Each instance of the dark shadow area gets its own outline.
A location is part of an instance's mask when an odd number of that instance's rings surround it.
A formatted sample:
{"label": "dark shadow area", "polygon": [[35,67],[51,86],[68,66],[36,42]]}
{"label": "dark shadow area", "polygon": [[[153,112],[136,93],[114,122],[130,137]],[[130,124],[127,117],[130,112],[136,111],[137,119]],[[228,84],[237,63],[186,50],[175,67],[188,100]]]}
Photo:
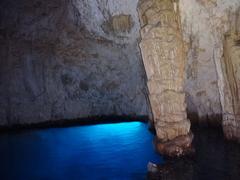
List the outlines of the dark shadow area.
{"label": "dark shadow area", "polygon": [[188,157],[177,159],[167,159],[165,165],[158,167],[160,172],[156,173],[148,173],[147,177],[150,179],[178,180],[211,180],[215,179],[220,180],[224,180],[229,179],[234,180],[238,180],[240,176],[240,145],[234,142],[230,142],[224,139],[223,131],[219,128],[207,127],[209,128],[193,125],[192,130],[195,136],[193,142],[196,152],[192,157]]}
{"label": "dark shadow area", "polygon": [[192,125],[195,126],[208,127],[218,128],[222,128],[222,114],[221,114],[207,115],[203,117],[199,117],[197,113],[193,112],[187,112],[188,119],[190,119]]}
{"label": "dark shadow area", "polygon": [[136,122],[134,121],[143,122],[148,122],[148,117],[146,116],[117,116],[114,115],[110,116],[97,116],[84,118],[74,119],[67,119],[61,120],[49,121],[38,123],[24,124],[20,124],[9,126],[0,126],[0,133],[3,133],[11,131],[20,131],[28,129],[35,129],[50,128],[63,127],[67,127],[83,125],[106,124],[109,123],[132,122]]}

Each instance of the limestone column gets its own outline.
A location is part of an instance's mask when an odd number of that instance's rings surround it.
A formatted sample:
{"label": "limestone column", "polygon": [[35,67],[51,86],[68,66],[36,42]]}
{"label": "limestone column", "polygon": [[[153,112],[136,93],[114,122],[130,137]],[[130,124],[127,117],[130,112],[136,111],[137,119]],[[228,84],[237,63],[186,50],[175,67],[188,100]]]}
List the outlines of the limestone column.
{"label": "limestone column", "polygon": [[183,88],[184,85],[185,73],[186,55],[182,36],[178,3],[176,0],[140,0],[138,8],[139,15],[141,26],[141,38],[140,47],[144,64],[147,77],[148,94],[151,107],[158,141],[156,145],[157,149],[160,153],[172,156],[180,155],[184,154],[191,145],[193,135],[190,132],[190,122],[187,118],[186,110],[185,95]]}

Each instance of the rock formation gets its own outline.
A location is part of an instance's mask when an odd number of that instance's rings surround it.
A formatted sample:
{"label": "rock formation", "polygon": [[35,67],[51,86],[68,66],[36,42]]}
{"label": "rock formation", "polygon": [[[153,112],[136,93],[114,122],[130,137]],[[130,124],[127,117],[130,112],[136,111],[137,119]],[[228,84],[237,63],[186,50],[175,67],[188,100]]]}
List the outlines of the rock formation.
{"label": "rock formation", "polygon": [[207,121],[213,124],[221,124],[221,113],[222,113],[218,83],[218,73],[216,68],[215,59],[219,59],[218,51],[218,47],[220,47],[221,40],[216,36],[218,36],[215,30],[220,22],[219,16],[221,16],[220,10],[229,6],[220,2],[217,3],[219,7],[216,7],[216,1],[208,0],[183,0],[179,1],[180,5],[181,18],[183,30],[184,40],[188,45],[188,49],[186,71],[186,82],[185,86],[187,107],[190,114],[196,114],[199,119],[199,123]]}
{"label": "rock formation", "polygon": [[[188,141],[184,144],[175,143],[175,149],[179,149],[176,155],[182,154],[185,148],[191,145],[192,138],[187,138],[190,131],[190,122],[187,118],[185,99],[185,94],[183,90],[185,76],[186,54],[182,35],[180,17],[178,3],[177,1],[169,0],[141,0],[138,8],[141,25],[141,41],[140,46],[145,69],[146,70],[147,80],[148,94],[153,116],[154,123],[158,139],[163,143],[167,141],[174,141],[179,136],[185,136]],[[172,150],[163,148],[158,148],[161,153],[172,154]]]}
{"label": "rock formation", "polygon": [[[185,0],[180,2],[180,7],[184,39],[188,43],[189,51],[188,49],[187,79],[185,89],[187,93],[188,110],[191,112],[196,112],[201,119],[208,117],[214,123],[222,124],[226,137],[236,139],[234,138],[240,139],[238,113],[239,109],[238,105],[239,93],[238,95],[239,85],[239,69],[238,65],[239,59],[239,49],[238,45],[240,24],[239,11],[240,4],[239,0],[233,0],[229,1],[225,0]],[[211,118],[219,114],[218,118],[214,120]],[[220,120],[222,115],[223,122]]]}
{"label": "rock formation", "polygon": [[225,134],[228,139],[236,139],[240,140],[240,35],[238,31],[235,31],[225,35],[224,46],[224,56],[222,64],[222,66],[224,74],[224,85],[223,110],[223,129]]}

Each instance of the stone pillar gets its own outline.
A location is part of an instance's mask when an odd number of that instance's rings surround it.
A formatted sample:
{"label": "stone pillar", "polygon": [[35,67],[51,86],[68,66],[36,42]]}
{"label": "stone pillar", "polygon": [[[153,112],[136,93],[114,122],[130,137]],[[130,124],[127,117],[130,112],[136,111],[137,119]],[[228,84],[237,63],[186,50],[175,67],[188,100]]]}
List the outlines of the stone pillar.
{"label": "stone pillar", "polygon": [[157,137],[156,149],[162,154],[173,156],[179,155],[183,155],[191,145],[192,140],[192,136],[190,132],[190,122],[187,118],[186,110],[185,95],[183,88],[184,84],[185,75],[186,53],[183,40],[182,35],[178,3],[176,0],[140,0],[138,8],[139,15],[141,26],[141,38],[140,47],[144,64],[147,77],[148,94],[153,116]]}
{"label": "stone pillar", "polygon": [[223,93],[221,94],[222,98],[223,112],[223,128],[225,136],[229,139],[236,139],[240,141],[240,33],[236,32],[237,31],[233,31],[229,33],[228,32],[225,36],[224,43],[224,57],[222,61],[222,65],[224,76],[224,84]]}

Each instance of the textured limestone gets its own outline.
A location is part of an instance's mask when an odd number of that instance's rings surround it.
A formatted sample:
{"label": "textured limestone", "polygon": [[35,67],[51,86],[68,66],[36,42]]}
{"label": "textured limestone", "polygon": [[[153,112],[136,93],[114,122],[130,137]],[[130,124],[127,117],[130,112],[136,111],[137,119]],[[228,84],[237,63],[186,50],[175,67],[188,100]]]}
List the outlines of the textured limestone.
{"label": "textured limestone", "polygon": [[[66,119],[105,115],[148,115],[148,108],[145,96],[144,74],[137,40],[139,36],[139,23],[137,11],[137,0],[130,1],[126,0],[117,1],[113,0],[73,0],[69,1],[61,0],[26,0],[22,1],[14,0],[1,0],[0,6],[0,125],[6,125],[30,123],[36,123],[49,120]],[[109,30],[102,25],[108,21]]]}
{"label": "textured limestone", "polygon": [[216,123],[221,124],[221,118],[212,118],[222,114],[222,108],[221,104],[223,101],[223,74],[221,66],[221,59],[223,55],[223,48],[224,34],[228,32],[235,20],[233,20],[234,15],[239,6],[239,0],[182,0],[184,1],[179,1],[184,38],[188,45],[187,75],[185,90],[187,94],[186,100],[187,102],[188,112],[195,113],[200,117],[200,123],[203,120],[208,118]]}
{"label": "textured limestone", "polygon": [[[227,67],[233,66],[232,61],[237,61],[232,59],[238,59],[232,56],[229,56],[225,54],[232,54],[233,48],[236,53],[237,46],[229,48],[227,44],[232,43],[233,39],[237,40],[236,35],[231,35],[239,31],[240,26],[239,17],[239,10],[240,4],[239,0],[233,0],[229,1],[225,0],[185,0],[180,2],[180,8],[182,20],[184,39],[189,45],[187,69],[187,79],[185,89],[187,93],[187,104],[189,112],[195,112],[202,118],[211,117],[217,114],[223,115],[223,125],[226,136],[231,136],[237,132],[238,127],[238,121],[235,121],[235,114],[232,105],[234,104],[232,99],[238,98],[230,90],[229,83],[234,87],[239,87],[237,83],[232,83],[233,74],[236,78],[240,76],[235,72],[231,73],[226,73]],[[217,118],[215,123],[221,123],[221,119]],[[229,57],[227,61],[226,59],[227,56]]]}
{"label": "textured limestone", "polygon": [[149,92],[149,96],[157,137],[160,141],[164,142],[172,140],[179,136],[188,134],[190,130],[190,124],[186,114],[185,93],[183,92],[186,58],[184,43],[182,37],[178,4],[177,1],[167,0],[142,0],[139,4],[138,8],[141,25],[141,41],[140,46],[147,77],[147,84]]}
{"label": "textured limestone", "polygon": [[227,138],[230,139],[240,139],[240,91],[239,93],[240,87],[240,36],[240,32],[237,31],[239,30],[234,29],[234,31],[230,33],[225,35],[224,48],[224,56],[222,64],[222,66],[224,74],[224,89],[223,116],[223,126],[224,132]]}
{"label": "textured limestone", "polygon": [[105,33],[109,34],[110,33],[117,34],[130,32],[134,24],[133,25],[133,21],[131,15],[124,14],[120,14],[118,15],[110,16],[101,26]]}

